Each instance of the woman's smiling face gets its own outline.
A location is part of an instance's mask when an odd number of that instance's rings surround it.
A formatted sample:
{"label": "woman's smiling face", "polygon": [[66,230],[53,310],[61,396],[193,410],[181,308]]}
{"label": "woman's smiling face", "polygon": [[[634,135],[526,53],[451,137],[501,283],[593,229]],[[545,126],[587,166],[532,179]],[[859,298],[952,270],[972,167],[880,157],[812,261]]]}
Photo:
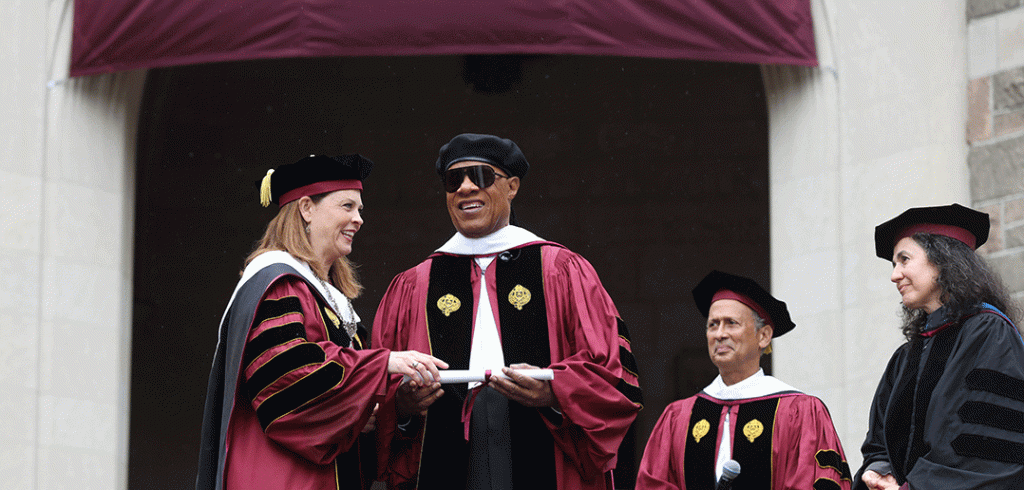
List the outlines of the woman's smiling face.
{"label": "woman's smiling face", "polygon": [[338,259],[351,253],[355,233],[359,230],[363,222],[361,215],[362,206],[361,191],[352,189],[333,191],[318,202],[303,210],[303,216],[309,224],[309,237],[314,252],[324,265],[328,266]]}
{"label": "woman's smiling face", "polygon": [[930,314],[942,306],[942,291],[937,281],[939,276],[939,270],[928,258],[925,250],[911,237],[905,237],[898,242],[894,248],[893,257],[893,270],[890,280],[895,284],[902,297],[902,304],[909,309],[921,309]]}

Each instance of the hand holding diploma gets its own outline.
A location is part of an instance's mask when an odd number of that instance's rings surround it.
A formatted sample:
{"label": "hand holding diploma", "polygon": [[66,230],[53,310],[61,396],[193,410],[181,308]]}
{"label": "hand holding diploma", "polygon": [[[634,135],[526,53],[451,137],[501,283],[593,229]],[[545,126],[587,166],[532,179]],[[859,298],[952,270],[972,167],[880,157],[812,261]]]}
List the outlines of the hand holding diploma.
{"label": "hand holding diploma", "polygon": [[404,375],[403,383],[408,381],[415,385],[429,385],[439,377],[439,370],[449,368],[448,364],[442,360],[427,354],[410,350],[408,351],[393,351],[389,354],[388,369],[388,374],[400,374]]}
{"label": "hand holding diploma", "polygon": [[488,385],[509,399],[529,407],[550,407],[560,411],[561,408],[551,389],[550,380],[553,376],[544,375],[537,380],[529,374],[543,374],[552,370],[544,370],[528,364],[513,364],[509,367],[502,368],[502,376],[491,376],[489,380]]}

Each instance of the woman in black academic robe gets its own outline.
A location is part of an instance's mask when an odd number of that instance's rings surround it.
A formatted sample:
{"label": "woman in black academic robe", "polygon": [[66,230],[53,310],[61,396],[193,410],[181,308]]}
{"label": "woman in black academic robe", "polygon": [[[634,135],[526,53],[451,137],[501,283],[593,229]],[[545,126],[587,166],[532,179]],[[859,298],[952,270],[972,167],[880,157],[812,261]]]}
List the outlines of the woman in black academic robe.
{"label": "woman in black academic robe", "polygon": [[899,489],[999,489],[1024,488],[1024,341],[1013,323],[1013,307],[1001,282],[974,250],[988,239],[989,215],[955,205],[912,209],[875,228],[876,255],[893,263],[892,281],[900,292],[904,311],[903,332],[907,340],[892,356],[876,391],[871,410],[868,434],[862,448],[864,463],[854,480],[854,489],[884,490]]}

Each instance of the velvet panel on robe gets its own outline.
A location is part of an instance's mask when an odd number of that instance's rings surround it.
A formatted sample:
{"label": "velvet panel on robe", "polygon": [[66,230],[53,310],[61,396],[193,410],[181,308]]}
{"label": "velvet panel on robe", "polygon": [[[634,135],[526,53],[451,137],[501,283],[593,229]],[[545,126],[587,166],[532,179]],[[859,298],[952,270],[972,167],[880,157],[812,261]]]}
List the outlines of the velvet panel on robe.
{"label": "velvet panel on robe", "polygon": [[[362,474],[360,457],[373,459],[372,439],[360,445],[361,433],[372,413],[373,407],[386,396],[388,385],[387,364],[389,352],[383,349],[363,349],[364,329],[350,340],[347,334],[333,323],[327,302],[297,273],[281,273],[280,265],[266,269],[273,277],[258,272],[249,282],[264,282],[266,287],[241,288],[228,310],[211,382],[210,397],[216,397],[214,386],[224,386],[219,410],[228,415],[227,420],[213,414],[217,404],[208,400],[206,417],[216,423],[204,423],[204,455],[218,453],[221,466],[213,479],[207,458],[201,458],[197,488],[252,489],[331,489],[369,488],[374,476]],[[216,441],[216,432],[220,433],[219,445],[208,449],[208,441]]]}
{"label": "velvet panel on robe", "polygon": [[[766,486],[763,490],[797,490],[850,489],[851,478],[842,447],[826,407],[818,398],[800,393],[786,393],[753,399],[725,401],[701,394],[671,403],[662,413],[649,438],[638,471],[636,490],[687,490],[685,467],[687,438],[694,437],[690,428],[691,415],[699,397],[723,406],[721,416],[732,407],[768,399],[777,399],[778,403],[772,428],[770,488]],[[712,445],[713,455],[717,453],[722,434],[714,433],[697,434]],[[748,487],[740,487],[738,478],[735,490],[743,490]],[[714,465],[712,458],[708,465]]]}
{"label": "velvet panel on robe", "polygon": [[[611,470],[615,467],[618,447],[641,407],[635,366],[624,366],[620,351],[631,353],[628,337],[620,334],[618,312],[589,262],[561,246],[546,242],[541,248],[545,303],[548,322],[551,363],[548,367],[555,371],[551,387],[561,406],[563,416],[560,424],[553,423],[552,418],[542,417],[554,440],[554,447],[549,449],[554,459],[558,488],[591,489],[611,488]],[[400,274],[393,280],[378,309],[373,329],[373,345],[398,350],[431,351],[425,311],[431,263],[430,259]],[[397,431],[393,397],[389,396],[378,415],[378,449],[380,478],[393,488],[415,482],[418,471],[422,433],[408,438]],[[498,311],[493,269],[488,267],[487,284],[493,311]],[[480,269],[474,264],[471,278],[475,311],[479,293]]]}
{"label": "velvet panel on robe", "polygon": [[[951,490],[1024,488],[1024,345],[1016,328],[997,313],[982,311],[932,336],[919,338],[900,347],[893,355],[877,388],[870,413],[868,434],[862,447],[864,463],[855,480],[855,489],[866,489],[859,476],[873,463],[891,467],[896,457],[909,472],[901,475],[898,469],[893,472],[900,484],[909,483],[910,488]],[[916,382],[918,392],[932,390],[926,401],[899,396],[900,387],[911,381]],[[915,432],[919,442],[914,450]],[[915,350],[913,342],[922,343]]]}

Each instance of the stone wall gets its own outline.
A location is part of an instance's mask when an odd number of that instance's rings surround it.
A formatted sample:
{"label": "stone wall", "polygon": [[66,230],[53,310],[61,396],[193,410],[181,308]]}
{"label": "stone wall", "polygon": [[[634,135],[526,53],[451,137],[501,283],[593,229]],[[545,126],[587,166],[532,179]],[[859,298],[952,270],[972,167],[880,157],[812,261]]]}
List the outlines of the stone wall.
{"label": "stone wall", "polygon": [[971,194],[974,207],[989,213],[993,222],[989,242],[980,249],[1001,275],[1019,306],[1024,302],[1024,7],[1021,0],[970,0],[967,5],[968,29],[968,67],[969,71],[967,140],[970,146],[968,161],[971,177]]}

